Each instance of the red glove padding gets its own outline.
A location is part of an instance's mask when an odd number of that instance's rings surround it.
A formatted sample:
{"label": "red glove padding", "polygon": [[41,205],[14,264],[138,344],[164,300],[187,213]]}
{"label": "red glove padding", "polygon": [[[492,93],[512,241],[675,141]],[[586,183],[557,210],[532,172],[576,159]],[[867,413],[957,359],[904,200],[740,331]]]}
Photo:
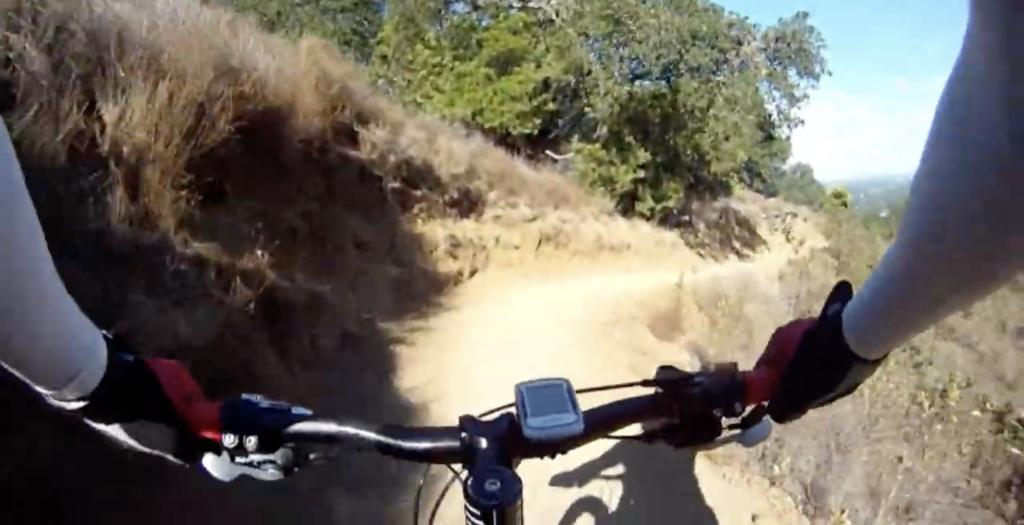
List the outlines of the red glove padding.
{"label": "red glove padding", "polygon": [[163,393],[171,403],[177,424],[182,425],[194,436],[216,441],[220,440],[220,403],[208,400],[197,382],[180,362],[166,359],[151,358],[144,360],[161,385]]}
{"label": "red glove padding", "polygon": [[202,453],[215,448],[219,437],[219,404],[207,400],[200,387],[181,363],[166,359],[144,359],[134,354],[124,341],[116,337],[107,337],[107,367],[99,384],[86,398],[62,405],[65,410],[95,423],[106,425],[123,425],[140,422],[153,422],[169,427],[177,434],[172,455],[188,464],[197,461]]}
{"label": "red glove padding", "polygon": [[853,297],[853,287],[848,281],[840,281],[833,287],[818,318],[794,320],[776,330],[747,382],[748,401],[768,401],[768,413],[775,422],[785,423],[798,419],[812,409],[824,406],[850,395],[880,367],[884,359],[868,361],[854,353],[846,341],[843,331],[842,313]]}
{"label": "red glove padding", "polygon": [[813,318],[802,318],[790,322],[776,329],[770,338],[763,353],[758,359],[753,369],[748,374],[745,382],[746,390],[746,402],[748,406],[768,401],[778,391],[783,373],[794,356],[805,333],[818,321]]}

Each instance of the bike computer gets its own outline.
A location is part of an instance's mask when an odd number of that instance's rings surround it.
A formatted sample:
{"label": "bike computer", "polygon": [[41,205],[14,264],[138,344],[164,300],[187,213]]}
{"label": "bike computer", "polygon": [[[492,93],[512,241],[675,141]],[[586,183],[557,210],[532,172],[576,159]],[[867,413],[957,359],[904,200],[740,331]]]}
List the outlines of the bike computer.
{"label": "bike computer", "polygon": [[522,382],[516,385],[516,412],[524,436],[529,440],[541,442],[553,441],[582,434],[584,430],[583,416],[578,404],[575,391],[568,379],[550,378]]}

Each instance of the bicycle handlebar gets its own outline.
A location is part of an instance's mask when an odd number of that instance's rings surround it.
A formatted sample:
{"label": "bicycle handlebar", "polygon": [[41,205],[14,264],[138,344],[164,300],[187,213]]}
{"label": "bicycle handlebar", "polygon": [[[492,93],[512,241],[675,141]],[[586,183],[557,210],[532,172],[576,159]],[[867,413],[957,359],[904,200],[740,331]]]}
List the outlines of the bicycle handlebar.
{"label": "bicycle handlebar", "polygon": [[425,463],[444,464],[460,463],[465,445],[459,428],[455,426],[439,427],[407,427],[395,425],[370,425],[358,422],[344,422],[326,419],[315,419],[295,423],[282,432],[283,441],[291,443],[328,444],[337,443],[350,443],[357,446],[368,446],[385,455],[399,459]]}
{"label": "bicycle handlebar", "polygon": [[[290,425],[281,432],[282,442],[321,444],[346,443],[375,449],[379,453],[398,459],[431,464],[454,464],[466,462],[473,448],[464,429],[457,426],[423,427],[408,427],[396,425],[373,425],[360,422],[346,422],[327,419],[310,419]],[[680,405],[689,405],[694,413],[710,412],[724,407],[710,406],[695,391],[672,400],[663,392],[621,399],[583,411],[584,433],[554,442],[532,442],[524,438],[517,424],[509,428],[502,445],[511,457],[521,459],[549,457],[568,452],[634,424],[672,417],[674,408]],[[773,378],[764,371],[738,373],[743,389],[741,410],[758,404],[770,395]]]}
{"label": "bicycle handlebar", "polygon": [[[301,449],[304,444],[350,444],[397,459],[428,464],[474,464],[481,454],[494,454],[511,461],[558,456],[637,423],[658,422],[657,428],[629,437],[645,442],[664,442],[676,447],[709,449],[733,442],[746,446],[763,440],[770,428],[762,402],[772,393],[777,376],[772,370],[739,371],[733,362],[699,372],[686,372],[670,366],[659,367],[654,378],[624,385],[586,389],[581,392],[633,386],[655,388],[655,393],[617,400],[583,411],[584,433],[552,442],[531,441],[525,438],[513,411],[508,410],[489,420],[464,415],[457,426],[408,427],[397,425],[377,425],[354,421],[341,421],[318,417],[306,409],[248,394],[219,403],[207,411],[216,416],[203,436],[219,436],[220,454],[233,464],[278,472],[283,475],[300,467],[303,458],[310,459]],[[277,457],[277,451],[288,448],[287,461]],[[742,417],[739,423],[724,425],[724,419]],[[748,408],[755,405],[760,407],[744,415]],[[740,432],[726,435],[726,430]]]}
{"label": "bicycle handlebar", "polygon": [[[344,422],[325,419],[314,419],[295,423],[282,432],[283,441],[296,444],[307,443],[325,444],[342,443],[370,447],[383,454],[397,459],[432,464],[456,464],[465,462],[473,447],[473,443],[468,443],[463,429],[457,426],[437,427],[408,427],[393,425],[369,425],[357,422]],[[650,394],[615,401],[583,411],[585,433],[550,443],[530,442],[523,437],[517,426],[510,432],[504,445],[511,456],[521,459],[541,458],[565,453],[631,425],[667,415],[659,409],[658,394]]]}
{"label": "bicycle handlebar", "polygon": [[[584,432],[580,435],[549,443],[536,443],[522,439],[512,444],[513,455],[523,459],[549,457],[568,452],[634,424],[668,416],[668,411],[663,400],[659,398],[659,394],[650,394],[613,401],[584,411]],[[522,438],[521,433],[516,436]]]}
{"label": "bicycle handlebar", "polygon": [[[203,416],[191,425],[202,438],[219,440],[219,455],[205,454],[203,466],[218,479],[229,480],[243,474],[270,481],[284,477],[320,455],[305,449],[304,444],[352,444],[393,458],[425,464],[461,464],[468,475],[463,482],[466,523],[510,524],[522,523],[522,481],[514,471],[521,460],[558,456],[601,438],[635,439],[645,443],[665,443],[673,447],[709,450],[734,442],[748,448],[766,439],[772,430],[764,402],[772,394],[780,374],[769,368],[741,372],[735,363],[721,363],[699,372],[685,372],[669,365],[658,367],[654,378],[637,382],[578,390],[582,393],[628,387],[654,387],[654,393],[617,400],[583,411],[584,432],[552,442],[526,439],[510,404],[488,413],[506,410],[492,419],[481,419],[470,415],[460,416],[458,426],[411,427],[395,425],[378,425],[316,417],[308,409],[247,394],[217,404],[199,398]],[[610,435],[634,424],[656,422],[635,436],[614,436]],[[426,471],[417,491],[413,523],[418,523],[421,493]],[[453,475],[439,497],[438,506],[448,488],[462,477],[452,468]],[[490,521],[480,521],[485,509]],[[725,424],[727,419],[739,419],[738,423]]]}

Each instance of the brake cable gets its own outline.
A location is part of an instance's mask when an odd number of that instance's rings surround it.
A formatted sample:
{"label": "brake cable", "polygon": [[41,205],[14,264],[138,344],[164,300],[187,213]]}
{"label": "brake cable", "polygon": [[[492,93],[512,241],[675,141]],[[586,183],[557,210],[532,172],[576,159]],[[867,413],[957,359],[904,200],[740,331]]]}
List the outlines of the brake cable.
{"label": "brake cable", "polygon": [[[450,465],[445,465],[453,473],[442,488],[436,499],[429,518],[428,524],[433,525],[445,497],[456,481],[462,480],[462,474],[466,471],[464,467],[458,471]],[[650,378],[645,380],[592,387],[576,390],[576,394],[585,394],[620,389],[639,387],[652,387],[656,386]],[[418,525],[423,490],[430,470],[434,465],[426,464],[419,480],[414,501],[414,516],[413,521],[414,525]],[[515,407],[515,403],[510,403],[490,409],[477,415],[477,419],[485,418],[501,411]],[[637,439],[632,436],[606,436],[601,439]]]}
{"label": "brake cable", "polygon": [[[431,511],[428,523],[432,525],[435,523],[436,518],[444,499],[448,492],[455,484],[455,482],[462,479],[462,475],[465,471],[465,467],[457,471],[450,465],[446,465],[452,473],[439,494]],[[418,514],[418,507],[417,509],[417,516]]]}

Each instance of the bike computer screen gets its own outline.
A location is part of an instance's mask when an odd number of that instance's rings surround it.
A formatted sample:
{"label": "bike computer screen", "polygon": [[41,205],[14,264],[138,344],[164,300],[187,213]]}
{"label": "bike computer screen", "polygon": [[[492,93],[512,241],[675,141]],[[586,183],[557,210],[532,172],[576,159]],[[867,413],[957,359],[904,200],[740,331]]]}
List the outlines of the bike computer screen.
{"label": "bike computer screen", "polygon": [[570,382],[565,379],[541,379],[516,384],[516,406],[517,414],[524,437],[533,441],[552,441],[581,434],[584,429],[583,417],[577,402],[575,392]]}

